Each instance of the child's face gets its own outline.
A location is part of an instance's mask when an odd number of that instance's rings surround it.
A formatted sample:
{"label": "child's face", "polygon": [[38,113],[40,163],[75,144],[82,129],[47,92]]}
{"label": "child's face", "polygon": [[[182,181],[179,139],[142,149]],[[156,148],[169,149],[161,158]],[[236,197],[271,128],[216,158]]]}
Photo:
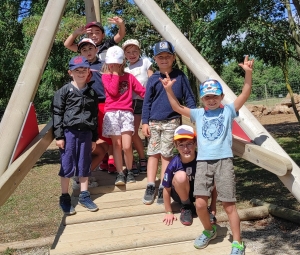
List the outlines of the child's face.
{"label": "child's face", "polygon": [[219,108],[222,100],[224,96],[224,94],[220,95],[218,95],[208,94],[201,98],[202,102],[203,102],[204,106],[211,110],[213,110]]}
{"label": "child's face", "polygon": [[99,45],[102,41],[104,39],[105,35],[101,30],[101,29],[96,26],[93,26],[88,29],[89,33],[88,31],[88,38],[92,39],[96,45]]}
{"label": "child's face", "polygon": [[96,55],[98,50],[97,49],[95,46],[89,43],[85,45],[81,48],[80,53],[83,56],[90,62],[94,62],[96,59]]}
{"label": "child's face", "polygon": [[132,64],[136,63],[139,59],[140,53],[140,48],[135,45],[130,45],[126,47],[124,52],[125,54],[126,59],[128,60],[130,64]]}
{"label": "child's face", "polygon": [[87,80],[88,74],[89,76],[89,70],[91,69],[83,67],[78,67],[80,68],[77,68],[73,70],[69,70],[69,74],[77,84],[85,84]]}
{"label": "child's face", "polygon": [[174,60],[175,60],[175,55],[171,54],[167,52],[162,52],[154,57],[154,59],[160,69],[168,69],[172,68]]}
{"label": "child's face", "polygon": [[182,162],[189,162],[195,159],[195,152],[197,144],[196,143],[195,139],[181,139],[176,141],[175,142],[175,146],[180,154]]}

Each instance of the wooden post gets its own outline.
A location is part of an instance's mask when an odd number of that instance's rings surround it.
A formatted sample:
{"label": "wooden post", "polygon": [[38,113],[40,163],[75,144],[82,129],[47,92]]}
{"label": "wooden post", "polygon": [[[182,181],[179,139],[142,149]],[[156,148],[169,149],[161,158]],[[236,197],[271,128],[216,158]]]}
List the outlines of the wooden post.
{"label": "wooden post", "polygon": [[95,11],[94,0],[84,0],[85,4],[86,21],[88,23],[94,21],[96,21],[96,15]]}
{"label": "wooden post", "polygon": [[1,157],[0,164],[0,175],[2,175],[6,170],[23,123],[30,103],[34,98],[43,72],[48,59],[51,48],[67,2],[66,0],[49,0],[41,21],[26,58],[23,66],[4,114],[0,126],[0,153]]}
{"label": "wooden post", "polygon": [[102,23],[101,19],[100,10],[100,0],[94,0],[94,5],[96,20],[101,23]]}
{"label": "wooden post", "polygon": [[[222,85],[225,96],[223,102],[225,104],[233,102],[236,98],[236,96],[227,85],[206,61],[193,46],[188,40],[168,17],[160,8],[154,0],[134,0],[136,4],[143,13],[150,21],[156,29],[163,37],[174,45],[176,52],[182,60],[199,80],[200,82],[204,82],[206,79],[211,78],[218,80]],[[239,117],[235,119],[237,123],[251,139],[256,144],[289,159],[294,169],[283,176],[279,176],[279,178],[299,202],[300,200],[300,168],[281,147],[245,106],[243,106],[239,112]]]}

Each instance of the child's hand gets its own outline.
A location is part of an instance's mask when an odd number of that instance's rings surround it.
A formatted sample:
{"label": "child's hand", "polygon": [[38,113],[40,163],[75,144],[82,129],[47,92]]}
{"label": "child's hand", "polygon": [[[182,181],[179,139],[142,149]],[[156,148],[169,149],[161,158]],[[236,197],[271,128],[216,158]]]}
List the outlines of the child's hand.
{"label": "child's hand", "polygon": [[96,148],[96,142],[92,142],[92,153]]}
{"label": "child's hand", "polygon": [[150,129],[148,124],[143,124],[142,127],[142,132],[145,137],[150,137]]}
{"label": "child's hand", "polygon": [[80,26],[80,27],[76,29],[73,33],[73,34],[77,36],[87,33],[87,31],[85,27],[86,26]]}
{"label": "child's hand", "polygon": [[111,73],[119,73],[120,69],[120,66],[122,65],[118,64],[108,64],[108,68]]}
{"label": "child's hand", "polygon": [[171,80],[168,73],[166,71],[165,76],[166,74],[166,78],[163,79],[159,78],[159,79],[162,83],[165,89],[166,90],[171,89],[173,85],[176,81],[176,79]]}
{"label": "child's hand", "polygon": [[252,73],[254,64],[254,59],[250,60],[247,58],[249,58],[248,55],[246,55],[243,63],[237,64],[240,66],[247,72],[247,71],[251,71]]}
{"label": "child's hand", "polygon": [[62,140],[56,140],[56,146],[57,146],[62,149],[64,149],[65,145],[65,143],[64,139],[60,139]]}
{"label": "child's hand", "polygon": [[119,26],[124,23],[123,19],[117,16],[116,16],[112,18],[108,18],[108,22],[112,24],[117,24],[115,25]]}
{"label": "child's hand", "polygon": [[173,213],[168,214],[166,213],[164,217],[163,222],[165,222],[165,225],[170,226],[168,225],[172,225],[174,220],[175,220],[176,222],[177,218]]}

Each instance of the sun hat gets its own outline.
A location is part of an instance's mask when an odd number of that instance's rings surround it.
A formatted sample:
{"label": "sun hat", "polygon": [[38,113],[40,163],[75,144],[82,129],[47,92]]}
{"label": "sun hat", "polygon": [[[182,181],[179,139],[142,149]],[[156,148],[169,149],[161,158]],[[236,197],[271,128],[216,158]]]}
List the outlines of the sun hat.
{"label": "sun hat", "polygon": [[97,47],[93,40],[89,38],[83,38],[77,45],[78,47],[78,51],[80,51],[82,47],[86,45],[87,44],[91,44],[95,47]]}
{"label": "sun hat", "polygon": [[133,39],[129,39],[125,41],[122,45],[123,50],[125,50],[126,47],[130,45],[134,45],[138,47],[140,50],[140,44],[138,40]]}
{"label": "sun hat", "polygon": [[170,42],[166,41],[162,41],[157,43],[153,46],[154,57],[155,56],[163,52],[166,52],[171,54],[175,54],[175,50],[173,45]]}
{"label": "sun hat", "polygon": [[100,22],[92,21],[94,22],[88,22],[90,23],[86,24],[85,28],[87,29],[93,26],[95,26],[99,28],[102,32],[103,34],[104,32],[104,28]]}
{"label": "sun hat", "polygon": [[106,53],[105,62],[107,64],[114,64],[114,63],[118,64],[122,64],[124,61],[124,53],[123,49],[118,46],[113,46],[109,48]]}
{"label": "sun hat", "polygon": [[75,70],[77,68],[90,68],[90,65],[88,61],[85,57],[81,56],[76,56],[72,58],[69,62],[69,70]]}
{"label": "sun hat", "polygon": [[200,84],[200,98],[204,97],[206,95],[221,95],[223,94],[223,90],[221,85],[218,81],[213,79],[210,79],[204,82],[205,83]]}
{"label": "sun hat", "polygon": [[196,137],[196,133],[195,133],[193,128],[190,126],[186,125],[182,125],[178,127],[177,127],[174,132],[174,140],[177,140],[185,138],[186,139],[194,139]]}

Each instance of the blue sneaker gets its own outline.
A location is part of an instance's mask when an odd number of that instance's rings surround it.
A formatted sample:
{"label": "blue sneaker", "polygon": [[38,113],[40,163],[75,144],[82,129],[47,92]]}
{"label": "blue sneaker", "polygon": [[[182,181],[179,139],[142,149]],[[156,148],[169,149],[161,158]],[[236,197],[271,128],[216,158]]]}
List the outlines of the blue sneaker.
{"label": "blue sneaker", "polygon": [[207,246],[211,240],[215,239],[217,235],[217,229],[215,225],[212,225],[213,231],[204,230],[202,234],[198,237],[195,239],[194,243],[194,247],[198,249],[202,249],[206,247],[208,247]]}
{"label": "blue sneaker", "polygon": [[90,211],[94,212],[98,210],[98,208],[96,204],[91,200],[90,196],[90,192],[88,191],[82,191],[79,196],[79,198],[78,203],[84,207],[85,207]]}
{"label": "blue sneaker", "polygon": [[72,215],[76,213],[75,209],[72,205],[71,202],[71,198],[69,194],[64,195],[60,196],[59,203],[59,205],[63,212],[67,215]]}
{"label": "blue sneaker", "polygon": [[232,244],[232,249],[230,255],[244,255],[245,253],[245,246],[243,242],[240,243],[236,241],[233,241]]}

